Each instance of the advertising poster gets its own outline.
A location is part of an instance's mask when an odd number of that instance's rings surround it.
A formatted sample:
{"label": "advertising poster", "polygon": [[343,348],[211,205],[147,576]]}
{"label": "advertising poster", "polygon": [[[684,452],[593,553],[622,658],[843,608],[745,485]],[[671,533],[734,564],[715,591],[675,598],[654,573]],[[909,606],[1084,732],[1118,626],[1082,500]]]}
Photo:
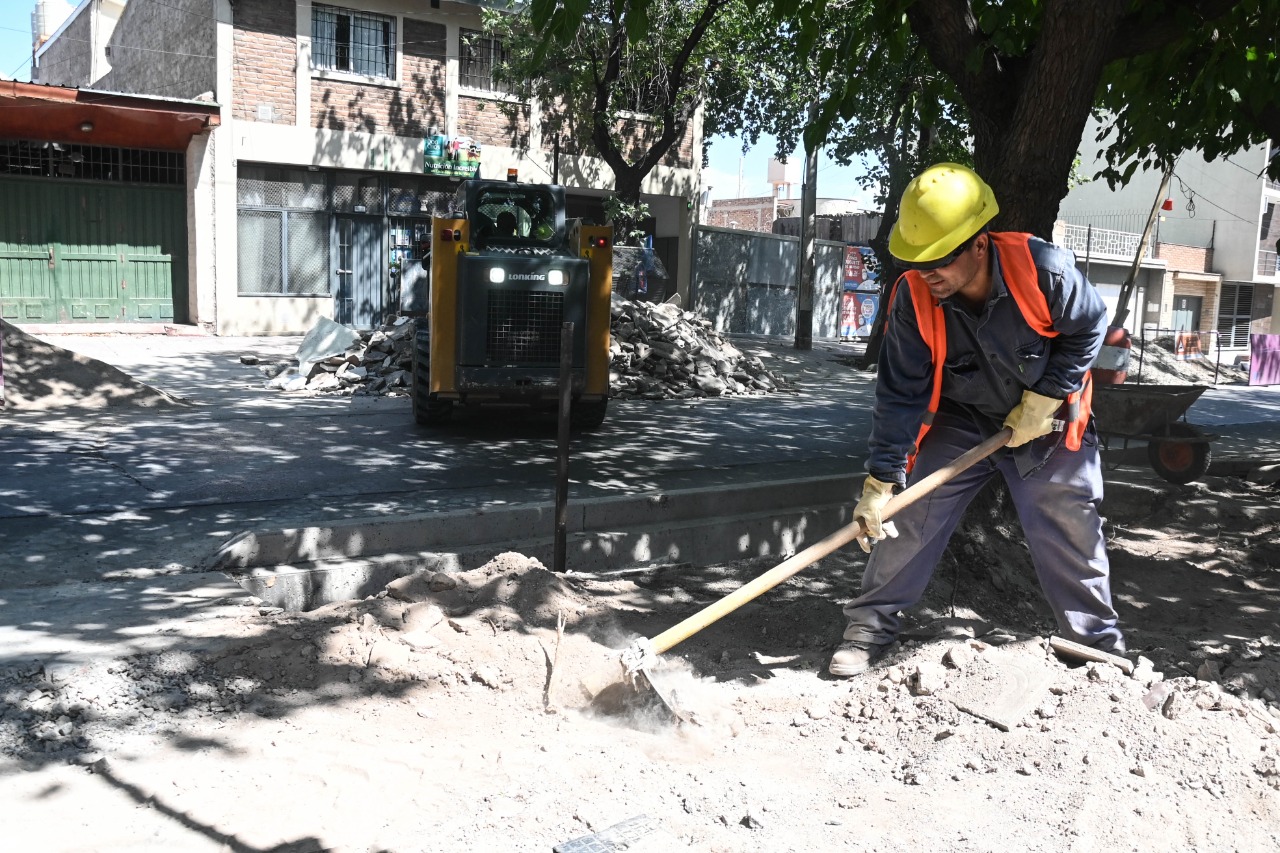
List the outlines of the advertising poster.
{"label": "advertising poster", "polygon": [[481,158],[481,144],[469,137],[452,137],[438,134],[424,137],[424,173],[454,178],[478,178]]}
{"label": "advertising poster", "polygon": [[840,323],[840,338],[844,340],[867,339],[870,335],[879,298],[879,282],[875,270],[877,266],[874,254],[869,247],[849,245],[844,248],[844,276]]}
{"label": "advertising poster", "polygon": [[842,295],[840,336],[842,340],[864,339],[870,336],[879,298],[877,293],[851,291],[847,290]]}
{"label": "advertising poster", "polygon": [[849,245],[845,247],[844,266],[844,278],[845,290],[857,289],[864,279],[864,265],[860,247]]}

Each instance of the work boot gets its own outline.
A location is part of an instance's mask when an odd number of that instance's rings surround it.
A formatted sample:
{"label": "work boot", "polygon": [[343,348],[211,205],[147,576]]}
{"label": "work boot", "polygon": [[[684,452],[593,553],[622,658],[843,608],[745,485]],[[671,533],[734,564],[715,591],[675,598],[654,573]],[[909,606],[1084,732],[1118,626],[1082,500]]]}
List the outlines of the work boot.
{"label": "work boot", "polygon": [[851,642],[844,642],[836,650],[829,665],[829,673],[838,677],[850,677],[867,671],[895,644],[868,645]]}

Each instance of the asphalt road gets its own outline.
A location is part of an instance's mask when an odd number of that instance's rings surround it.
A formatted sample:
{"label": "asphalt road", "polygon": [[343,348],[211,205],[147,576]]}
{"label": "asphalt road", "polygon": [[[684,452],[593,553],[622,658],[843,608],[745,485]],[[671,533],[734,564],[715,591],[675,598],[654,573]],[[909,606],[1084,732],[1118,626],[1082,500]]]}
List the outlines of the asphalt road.
{"label": "asphalt road", "polygon": [[[10,414],[0,434],[0,463],[9,474],[0,493],[0,589],[115,577],[141,569],[198,570],[225,540],[251,527],[298,525],[336,519],[552,499],[557,436],[554,419],[517,410],[464,413],[444,430],[424,430],[413,423],[408,398],[293,397],[262,389],[260,374],[238,362],[239,351],[281,356],[292,353],[297,339],[124,339],[45,336],[55,343],[101,358],[154,385],[195,403],[180,409]],[[870,385],[865,376],[843,369],[840,376],[795,393],[694,403],[613,401],[604,428],[575,438],[570,454],[571,499],[855,470],[865,441]]]}

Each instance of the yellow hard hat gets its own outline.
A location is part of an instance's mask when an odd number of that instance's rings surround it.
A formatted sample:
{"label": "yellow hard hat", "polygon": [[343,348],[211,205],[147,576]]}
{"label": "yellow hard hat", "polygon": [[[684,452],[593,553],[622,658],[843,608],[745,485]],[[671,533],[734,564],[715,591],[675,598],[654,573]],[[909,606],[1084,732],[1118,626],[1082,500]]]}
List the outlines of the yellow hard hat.
{"label": "yellow hard hat", "polygon": [[889,248],[893,256],[909,264],[924,264],[944,258],[976,233],[998,213],[999,209],[990,186],[971,169],[955,163],[941,163],[930,167],[910,182],[901,199],[899,215],[890,235]]}

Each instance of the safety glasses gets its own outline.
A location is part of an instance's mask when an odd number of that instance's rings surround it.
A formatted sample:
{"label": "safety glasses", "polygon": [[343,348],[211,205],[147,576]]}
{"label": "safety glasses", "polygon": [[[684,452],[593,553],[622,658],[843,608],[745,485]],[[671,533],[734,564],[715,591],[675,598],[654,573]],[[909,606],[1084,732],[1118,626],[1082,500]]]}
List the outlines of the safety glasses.
{"label": "safety glasses", "polygon": [[948,254],[935,260],[918,262],[910,262],[899,259],[895,259],[900,267],[908,270],[925,271],[938,270],[950,265],[966,252],[973,243],[977,235],[976,234],[963,242]]}

